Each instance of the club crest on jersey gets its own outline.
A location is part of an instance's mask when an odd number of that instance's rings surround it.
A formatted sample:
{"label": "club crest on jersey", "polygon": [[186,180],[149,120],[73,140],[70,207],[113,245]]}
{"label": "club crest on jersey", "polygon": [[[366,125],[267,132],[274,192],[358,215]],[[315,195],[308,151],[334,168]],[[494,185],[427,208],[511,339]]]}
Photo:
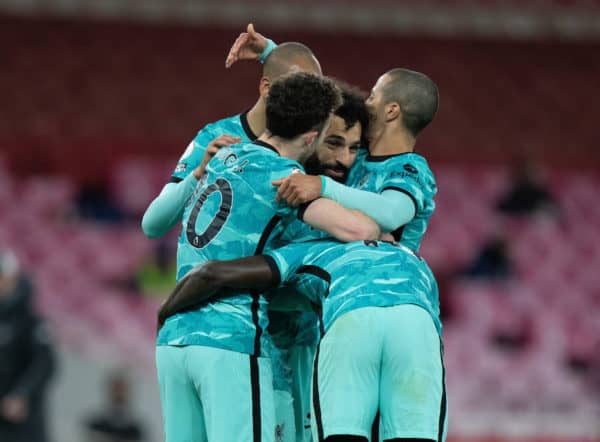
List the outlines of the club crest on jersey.
{"label": "club crest on jersey", "polygon": [[186,171],[187,169],[187,164],[185,163],[178,163],[175,169],[175,173],[182,173]]}
{"label": "club crest on jersey", "polygon": [[291,174],[299,173],[303,173],[299,168],[293,167],[295,168],[292,168]]}

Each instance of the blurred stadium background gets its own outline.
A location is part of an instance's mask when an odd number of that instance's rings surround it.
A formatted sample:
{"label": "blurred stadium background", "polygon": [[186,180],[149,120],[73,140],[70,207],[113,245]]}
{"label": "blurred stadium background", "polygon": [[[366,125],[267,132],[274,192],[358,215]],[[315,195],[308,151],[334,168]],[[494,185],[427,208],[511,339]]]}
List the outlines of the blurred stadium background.
{"label": "blurred stadium background", "polygon": [[[226,71],[223,59],[236,36],[252,20],[257,30],[279,41],[297,40],[308,44],[319,58],[325,72],[368,90],[382,72],[396,66],[427,72],[440,86],[441,109],[417,146],[428,159],[438,179],[437,210],[421,250],[440,280],[444,319],[451,441],[600,441],[600,135],[600,0],[362,0],[308,1],[230,0],[0,0],[0,249],[12,248],[37,285],[36,305],[50,322],[60,358],[48,401],[53,442],[88,441],[83,422],[103,405],[106,375],[116,369],[126,370],[132,383],[132,406],[144,425],[148,441],[161,441],[160,411],[154,369],[154,314],[161,297],[147,295],[143,273],[158,246],[142,235],[139,216],[168,179],[178,157],[202,125],[250,107],[256,97],[259,72],[257,65],[241,63]],[[515,184],[514,169],[526,163],[538,187],[547,191],[552,210],[523,210],[518,216],[496,207]],[[165,243],[174,247],[174,234]]]}

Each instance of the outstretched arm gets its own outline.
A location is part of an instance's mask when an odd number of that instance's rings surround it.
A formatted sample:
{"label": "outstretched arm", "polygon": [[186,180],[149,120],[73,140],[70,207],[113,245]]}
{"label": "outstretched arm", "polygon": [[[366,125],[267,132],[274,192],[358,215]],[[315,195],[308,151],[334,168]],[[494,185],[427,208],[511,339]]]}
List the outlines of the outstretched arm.
{"label": "outstretched arm", "polygon": [[[380,228],[382,232],[390,232],[411,221],[416,213],[416,202],[410,194],[393,189],[385,190],[380,194],[349,187],[323,176],[314,176],[302,174],[294,174],[272,183],[278,186],[277,201],[283,199],[290,205],[295,206],[312,201],[316,198],[323,197],[335,201],[345,208],[360,211],[376,222]],[[311,224],[307,219],[307,223]]]}
{"label": "outstretched arm", "polygon": [[279,285],[279,272],[270,259],[262,255],[227,261],[209,261],[195,268],[179,282],[172,293],[159,310],[158,317],[158,323],[159,329],[169,316],[207,301],[209,298],[222,297],[234,294],[229,289],[265,289]]}

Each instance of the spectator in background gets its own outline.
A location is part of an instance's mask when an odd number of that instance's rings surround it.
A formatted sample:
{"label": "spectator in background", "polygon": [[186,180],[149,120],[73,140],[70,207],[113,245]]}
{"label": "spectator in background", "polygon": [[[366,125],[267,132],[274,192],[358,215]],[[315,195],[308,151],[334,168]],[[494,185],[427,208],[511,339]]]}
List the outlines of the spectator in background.
{"label": "spectator in background", "polygon": [[500,234],[496,234],[485,242],[478,253],[471,262],[467,264],[465,268],[459,272],[459,276],[476,279],[484,279],[503,280],[508,279],[514,275],[513,267],[509,255],[509,247],[508,242],[504,235]]}
{"label": "spectator in background", "polygon": [[34,313],[31,302],[33,290],[31,281],[27,276],[19,271],[19,264],[14,254],[9,251],[0,252],[0,442],[47,442],[47,437],[44,401],[46,388],[54,367],[54,359],[48,331],[38,316]]}
{"label": "spectator in background", "polygon": [[90,182],[82,185],[75,199],[77,214],[81,219],[91,221],[109,223],[117,223],[123,221],[125,217],[122,211],[112,199],[105,183],[95,182]]}
{"label": "spectator in background", "polygon": [[144,442],[142,425],[133,415],[130,408],[129,401],[129,385],[126,376],[121,373],[115,373],[108,379],[107,398],[106,410],[88,419],[85,425],[88,437],[86,438],[86,442]]}
{"label": "spectator in background", "polygon": [[539,215],[549,215],[556,217],[559,213],[559,208],[556,201],[548,189],[546,184],[543,179],[540,167],[531,161],[526,160],[519,161],[517,166],[514,170],[511,186],[507,193],[499,199],[496,207],[501,212],[508,215],[522,216]]}

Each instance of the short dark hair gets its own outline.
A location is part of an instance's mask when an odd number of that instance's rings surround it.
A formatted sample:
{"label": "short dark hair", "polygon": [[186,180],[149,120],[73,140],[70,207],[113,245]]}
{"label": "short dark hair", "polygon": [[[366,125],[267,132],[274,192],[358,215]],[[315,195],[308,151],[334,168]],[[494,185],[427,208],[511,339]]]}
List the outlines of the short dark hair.
{"label": "short dark hair", "polygon": [[294,42],[287,42],[279,45],[271,52],[265,61],[263,68],[263,75],[274,80],[290,72],[291,68],[295,65],[303,65],[316,73],[321,74],[321,67],[312,50],[302,43]]}
{"label": "short dark hair", "polygon": [[340,80],[336,80],[336,85],[341,89],[342,103],[334,112],[335,115],[343,119],[345,123],[346,130],[352,127],[358,122],[361,126],[361,145],[366,146],[369,117],[365,102],[366,94],[359,89],[352,86]]}
{"label": "short dark hair", "polygon": [[414,137],[429,124],[433,119],[437,111],[439,98],[438,89],[436,85],[429,77],[422,73],[406,69],[398,68],[386,73],[390,76],[390,80],[385,86],[382,92],[384,101],[387,103],[394,101],[400,105],[403,117],[403,125]]}
{"label": "short dark hair", "polygon": [[340,91],[332,80],[312,74],[301,72],[297,72],[285,76],[274,82],[270,88],[266,103],[266,127],[274,135],[286,139],[292,139],[303,133],[313,130],[321,131],[329,116],[341,103]]}

